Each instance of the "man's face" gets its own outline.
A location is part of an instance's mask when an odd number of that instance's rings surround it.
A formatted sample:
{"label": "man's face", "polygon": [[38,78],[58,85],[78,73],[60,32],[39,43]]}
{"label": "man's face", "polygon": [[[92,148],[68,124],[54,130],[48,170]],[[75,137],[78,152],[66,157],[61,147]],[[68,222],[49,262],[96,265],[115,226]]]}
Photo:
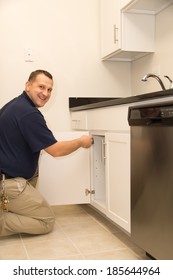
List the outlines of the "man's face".
{"label": "man's face", "polygon": [[25,90],[28,95],[36,107],[43,107],[48,101],[51,95],[53,84],[53,80],[52,80],[43,74],[38,74],[34,81],[29,81],[26,83]]}

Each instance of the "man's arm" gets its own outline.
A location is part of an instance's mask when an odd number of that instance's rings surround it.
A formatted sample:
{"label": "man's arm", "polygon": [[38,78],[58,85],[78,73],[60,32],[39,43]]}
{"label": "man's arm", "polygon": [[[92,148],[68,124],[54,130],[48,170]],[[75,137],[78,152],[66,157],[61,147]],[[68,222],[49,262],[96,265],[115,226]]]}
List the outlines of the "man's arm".
{"label": "man's arm", "polygon": [[89,148],[93,143],[93,138],[90,136],[85,136],[85,135],[73,140],[57,142],[54,144],[44,149],[47,153],[54,157],[64,156],[69,154],[75,151],[81,147],[84,148]]}

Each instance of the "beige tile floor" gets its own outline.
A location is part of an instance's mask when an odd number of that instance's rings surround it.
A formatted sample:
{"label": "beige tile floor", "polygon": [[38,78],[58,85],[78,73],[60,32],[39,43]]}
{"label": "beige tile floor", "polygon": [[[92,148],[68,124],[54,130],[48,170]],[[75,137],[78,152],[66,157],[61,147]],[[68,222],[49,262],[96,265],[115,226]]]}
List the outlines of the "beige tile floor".
{"label": "beige tile floor", "polygon": [[97,212],[88,205],[69,205],[67,206],[59,206],[53,207],[56,217],[56,223],[53,232],[45,235],[33,236],[24,234],[0,238],[0,260],[50,260],[95,260],[130,260],[147,259],[145,252],[134,244],[127,235]]}

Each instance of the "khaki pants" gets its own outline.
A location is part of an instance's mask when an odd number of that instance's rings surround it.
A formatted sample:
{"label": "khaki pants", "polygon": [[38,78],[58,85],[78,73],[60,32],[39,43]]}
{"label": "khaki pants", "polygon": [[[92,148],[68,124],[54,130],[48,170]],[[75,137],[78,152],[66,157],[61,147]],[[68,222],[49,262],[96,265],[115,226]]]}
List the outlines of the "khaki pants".
{"label": "khaki pants", "polygon": [[5,179],[5,191],[8,196],[9,200],[8,208],[8,212],[4,211],[0,208],[0,236],[6,236],[19,233],[38,234],[45,234],[51,231],[53,228],[55,220],[54,214],[49,205],[33,185],[37,182],[35,177],[28,181],[20,177],[10,179]]}

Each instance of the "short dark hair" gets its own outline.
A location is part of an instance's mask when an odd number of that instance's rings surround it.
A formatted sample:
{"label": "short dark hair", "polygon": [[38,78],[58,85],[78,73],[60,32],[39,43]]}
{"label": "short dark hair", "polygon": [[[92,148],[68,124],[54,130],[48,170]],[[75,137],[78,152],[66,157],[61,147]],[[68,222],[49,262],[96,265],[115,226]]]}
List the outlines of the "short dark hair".
{"label": "short dark hair", "polygon": [[43,74],[52,80],[53,80],[53,77],[48,71],[44,70],[36,70],[32,72],[29,77],[28,81],[32,82],[36,79],[37,75],[42,74]]}

